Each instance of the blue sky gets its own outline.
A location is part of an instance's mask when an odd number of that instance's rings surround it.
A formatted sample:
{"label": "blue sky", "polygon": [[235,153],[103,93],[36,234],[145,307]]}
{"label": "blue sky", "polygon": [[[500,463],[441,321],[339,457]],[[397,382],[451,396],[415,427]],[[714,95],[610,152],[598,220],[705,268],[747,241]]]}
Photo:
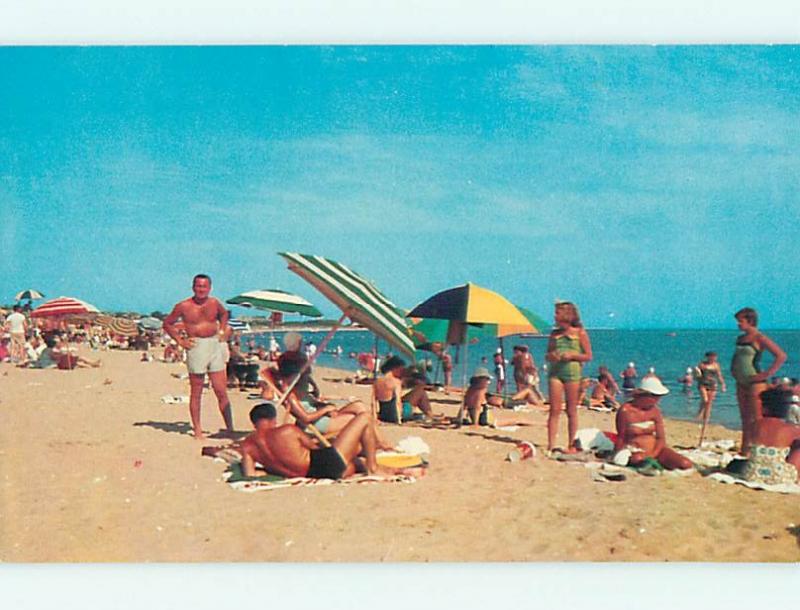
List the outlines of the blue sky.
{"label": "blue sky", "polygon": [[733,328],[732,312],[746,304],[760,310],[764,327],[797,327],[800,299],[797,271],[800,257],[800,46],[602,47],[571,46],[311,47],[142,47],[0,48],[0,204],[3,210],[0,303],[25,287],[85,298],[102,309],[163,310],[189,293],[192,274],[212,274],[215,294],[224,299],[247,289],[277,287],[300,293],[330,314],[328,302],[286,269],[276,251],[290,250],[331,256],[369,277],[398,305],[411,307],[435,292],[469,280],[495,290],[549,318],[554,298],[576,300],[590,326]]}

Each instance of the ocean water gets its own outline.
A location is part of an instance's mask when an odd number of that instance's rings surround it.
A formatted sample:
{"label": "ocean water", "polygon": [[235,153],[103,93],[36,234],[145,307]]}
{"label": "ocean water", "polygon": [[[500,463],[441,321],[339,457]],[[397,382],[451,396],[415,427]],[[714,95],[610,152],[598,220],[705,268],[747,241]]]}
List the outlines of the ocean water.
{"label": "ocean water", "polygon": [[[685,394],[677,380],[685,373],[687,367],[694,366],[702,360],[706,351],[717,351],[727,386],[727,393],[718,392],[711,416],[711,422],[738,429],[740,425],[734,382],[728,371],[738,330],[682,330],[671,332],[660,330],[590,330],[594,359],[583,368],[587,376],[596,376],[599,365],[606,365],[612,373],[617,376],[630,361],[634,362],[641,377],[652,366],[671,392],[661,400],[661,408],[665,415],[673,418],[690,419],[695,415],[699,406],[699,396],[695,386],[689,395]],[[318,359],[319,365],[350,370],[357,369],[357,362],[348,354],[372,350],[375,344],[375,336],[368,332],[347,331],[336,334],[329,343],[328,350],[341,346],[344,356],[338,357],[329,353],[321,354]],[[777,375],[800,378],[800,331],[796,330],[764,331],[787,353],[788,359]],[[481,364],[481,359],[484,355],[490,364],[486,367],[492,370],[492,357],[498,345],[497,340],[483,340],[468,346],[467,363],[468,374]],[[544,361],[547,338],[506,337],[504,341],[505,355],[510,360],[513,344],[524,344],[529,347],[540,369]],[[324,332],[305,332],[304,339],[319,344],[325,336]],[[453,379],[457,385],[462,377],[463,357],[455,367]],[[252,335],[258,344],[268,345],[269,333]],[[383,354],[389,351],[388,344],[379,340],[379,353]],[[771,355],[765,354],[762,360],[762,367],[767,368],[771,362]],[[433,381],[442,380],[441,371],[435,370],[430,376]],[[542,375],[542,389],[546,394],[546,376]],[[282,333],[278,332],[275,337],[280,341]],[[455,355],[455,348],[451,348],[451,354]]]}

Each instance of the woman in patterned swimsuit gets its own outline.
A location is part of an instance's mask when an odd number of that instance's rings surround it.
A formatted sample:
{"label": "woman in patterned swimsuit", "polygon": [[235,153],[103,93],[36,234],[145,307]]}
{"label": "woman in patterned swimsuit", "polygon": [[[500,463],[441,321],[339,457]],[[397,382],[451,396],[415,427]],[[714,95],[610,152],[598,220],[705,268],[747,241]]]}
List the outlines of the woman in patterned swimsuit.
{"label": "woman in patterned swimsuit", "polygon": [[[731,365],[731,372],[736,381],[737,397],[742,423],[742,434],[741,451],[743,455],[748,455],[758,422],[762,417],[761,393],[766,389],[766,380],[775,374],[786,361],[786,355],[778,345],[758,330],[758,314],[753,308],[743,308],[735,314],[739,329],[744,333],[737,338],[735,350]],[[760,362],[762,354],[765,350],[771,353],[774,358],[772,365],[765,371],[760,371]]]}
{"label": "woman in patterned swimsuit", "polygon": [[783,421],[787,414],[789,405],[781,401],[770,401],[764,408],[763,416],[756,425],[750,455],[741,472],[742,478],[749,481],[768,484],[794,484],[798,482],[798,473],[800,469],[800,426]]}

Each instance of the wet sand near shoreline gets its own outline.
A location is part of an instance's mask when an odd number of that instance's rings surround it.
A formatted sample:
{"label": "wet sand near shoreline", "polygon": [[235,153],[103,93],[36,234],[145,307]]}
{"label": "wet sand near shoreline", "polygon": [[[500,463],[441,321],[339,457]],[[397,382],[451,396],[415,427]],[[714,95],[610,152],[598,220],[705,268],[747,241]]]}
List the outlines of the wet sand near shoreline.
{"label": "wet sand near shoreline", "polygon": [[[797,497],[720,484],[695,474],[689,477],[645,477],[631,473],[625,482],[597,483],[582,465],[557,463],[542,457],[514,464],[503,459],[517,440],[530,440],[542,448],[546,437],[544,412],[532,414],[538,425],[510,432],[488,429],[443,430],[383,425],[380,430],[391,441],[419,435],[432,449],[428,474],[414,484],[379,484],[286,489],[250,494],[234,491],[220,480],[225,465],[200,456],[202,445],[229,443],[224,439],[194,440],[190,435],[188,404],[162,404],[161,395],[188,395],[188,382],[170,375],[185,372],[184,365],[139,362],[139,352],[99,352],[103,367],[71,371],[18,369],[7,363],[0,365],[0,559],[7,562],[314,561],[796,561],[800,559],[800,503]],[[315,374],[325,395],[368,399],[369,387],[340,382],[346,372],[319,368]],[[699,427],[692,422],[667,421],[668,443],[686,446],[696,444]],[[248,393],[231,390],[235,427],[243,433],[250,431]],[[580,411],[580,426],[613,430],[613,414]],[[204,394],[203,424],[213,434],[222,424],[212,393]],[[458,408],[457,397],[437,394],[436,410],[453,416]],[[738,439],[738,432],[710,425],[707,439]],[[567,433],[564,416],[559,439]]]}

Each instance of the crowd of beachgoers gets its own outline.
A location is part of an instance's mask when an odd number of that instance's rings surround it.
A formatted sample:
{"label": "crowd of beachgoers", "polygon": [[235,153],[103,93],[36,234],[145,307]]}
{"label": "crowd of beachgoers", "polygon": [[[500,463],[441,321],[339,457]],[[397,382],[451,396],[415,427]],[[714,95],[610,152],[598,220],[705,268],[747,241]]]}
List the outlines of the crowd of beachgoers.
{"label": "crowd of beachgoers", "polygon": [[[547,456],[558,458],[580,455],[594,448],[582,446],[578,434],[578,406],[615,413],[616,430],[607,434],[604,458],[617,465],[663,470],[691,470],[695,464],[667,444],[666,424],[657,403],[669,391],[653,369],[640,378],[632,361],[619,375],[620,381],[603,365],[595,379],[583,375],[584,365],[593,359],[591,341],[574,303],[556,303],[554,321],[541,371],[547,374],[547,397],[541,386],[540,370],[526,345],[515,345],[509,368],[503,350],[483,358],[464,389],[453,386],[453,362],[447,346],[434,345],[432,354],[444,376],[443,390],[458,395],[461,407],[454,418],[436,412],[435,402],[430,398],[432,361],[408,363],[396,354],[352,354],[361,368],[351,380],[372,385],[372,403],[321,396],[312,371],[317,347],[295,332],[285,333],[282,347],[273,336],[265,347],[229,328],[229,311],[211,295],[211,278],[199,274],[193,281],[193,296],[177,304],[159,331],[142,329],[134,336],[115,334],[112,329],[88,320],[79,325],[28,316],[31,309],[18,306],[4,319],[0,358],[19,367],[65,369],[102,366],[101,358],[80,357],[71,345],[85,344],[98,356],[106,349],[140,350],[142,361],[186,362],[190,386],[189,409],[195,437],[205,438],[199,422],[203,387],[212,387],[227,432],[234,435],[228,389],[254,390],[253,399],[260,399],[249,415],[256,431],[234,445],[241,454],[244,476],[257,476],[266,472],[289,477],[340,478],[359,472],[371,474],[388,472],[375,460],[378,451],[393,449],[381,435],[381,425],[413,422],[443,428],[533,425],[532,412],[547,413]],[[730,371],[735,381],[742,431],[737,458],[727,465],[727,471],[748,480],[771,484],[796,484],[800,462],[800,383],[776,377],[787,356],[780,347],[758,329],[758,315],[747,307],[734,315],[742,334],[738,337]],[[696,384],[701,398],[697,418],[702,421],[701,445],[717,392],[726,389],[725,375],[715,353],[709,351],[696,367],[689,367],[680,381],[686,389]],[[559,425],[563,412],[567,420],[567,443],[558,444]],[[762,354],[771,354],[771,365],[762,371]]]}

